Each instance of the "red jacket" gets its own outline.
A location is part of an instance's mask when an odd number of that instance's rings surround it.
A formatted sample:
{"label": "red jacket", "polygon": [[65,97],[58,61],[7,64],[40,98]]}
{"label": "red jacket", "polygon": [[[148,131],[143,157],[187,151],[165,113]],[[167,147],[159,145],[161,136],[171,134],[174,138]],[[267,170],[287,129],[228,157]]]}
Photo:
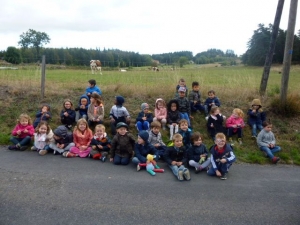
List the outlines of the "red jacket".
{"label": "red jacket", "polygon": [[76,129],[75,129],[73,133],[73,142],[74,142],[76,147],[79,147],[84,145],[85,146],[89,146],[91,141],[93,137],[92,131],[90,129],[86,129],[83,134],[80,130]]}
{"label": "red jacket", "polygon": [[[18,123],[13,130],[12,133],[13,136],[18,136],[18,138],[26,138],[24,137],[28,136],[32,137],[34,133],[34,129],[33,125],[28,125],[24,126]],[[20,135],[17,134],[17,131],[21,130],[19,131],[21,131]],[[29,131],[26,133],[24,133],[24,129],[25,130]]]}

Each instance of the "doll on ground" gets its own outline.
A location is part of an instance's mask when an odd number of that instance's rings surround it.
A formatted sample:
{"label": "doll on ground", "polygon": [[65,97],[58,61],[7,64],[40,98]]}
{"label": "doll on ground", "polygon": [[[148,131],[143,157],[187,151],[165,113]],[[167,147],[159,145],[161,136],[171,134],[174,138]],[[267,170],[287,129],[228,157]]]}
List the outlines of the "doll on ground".
{"label": "doll on ground", "polygon": [[138,164],[138,168],[142,167],[146,167],[146,171],[153,176],[156,175],[156,172],[163,173],[164,171],[164,169],[160,169],[160,167],[159,167],[154,159],[154,156],[150,154],[147,155],[147,159],[146,163],[140,163]]}
{"label": "doll on ground", "polygon": [[47,154],[50,148],[49,145],[51,143],[54,141],[53,136],[54,135],[50,127],[46,121],[41,121],[38,125],[35,130],[34,137],[34,144],[31,149],[31,150],[36,151],[38,151],[39,155],[43,155]]}
{"label": "doll on ground", "polygon": [[27,149],[30,143],[34,133],[34,126],[33,128],[31,117],[26,114],[21,114],[19,117],[17,125],[14,128],[12,132],[12,136],[10,139],[10,140],[14,145],[9,146],[8,149],[11,150],[19,150],[23,151]]}

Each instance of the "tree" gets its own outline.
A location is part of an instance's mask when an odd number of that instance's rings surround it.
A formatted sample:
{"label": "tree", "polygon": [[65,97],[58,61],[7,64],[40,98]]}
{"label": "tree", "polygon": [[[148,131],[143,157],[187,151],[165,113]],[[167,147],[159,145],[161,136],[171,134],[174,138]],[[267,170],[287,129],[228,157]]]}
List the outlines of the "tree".
{"label": "tree", "polygon": [[180,67],[183,67],[183,65],[188,63],[188,58],[184,56],[181,56],[179,59],[179,63]]}
{"label": "tree", "polygon": [[44,46],[42,45],[49,43],[50,41],[50,37],[45,32],[41,32],[33,30],[34,29],[29,29],[26,33],[22,33],[20,36],[20,40],[18,43],[23,49],[27,49],[28,47],[32,47],[36,49],[36,52],[38,58],[40,53],[40,48]]}
{"label": "tree", "polygon": [[6,53],[4,57],[4,61],[5,60],[10,63],[17,64],[21,63],[21,57],[20,52],[17,48],[13,47],[8,47]]}

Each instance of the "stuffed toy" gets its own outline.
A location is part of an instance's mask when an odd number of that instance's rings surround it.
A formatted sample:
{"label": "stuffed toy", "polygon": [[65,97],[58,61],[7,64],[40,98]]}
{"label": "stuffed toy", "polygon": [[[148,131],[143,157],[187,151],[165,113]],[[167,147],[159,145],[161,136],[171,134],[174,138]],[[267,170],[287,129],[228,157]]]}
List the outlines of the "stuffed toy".
{"label": "stuffed toy", "polygon": [[206,159],[206,157],[201,157],[199,161],[199,164],[202,164]]}
{"label": "stuffed toy", "polygon": [[147,159],[146,163],[138,163],[139,167],[146,167],[147,172],[153,176],[157,173],[155,172],[163,173],[164,171],[164,169],[160,169],[160,168],[157,164],[155,160],[153,159],[156,157],[150,154],[148,154],[146,158],[147,158]]}

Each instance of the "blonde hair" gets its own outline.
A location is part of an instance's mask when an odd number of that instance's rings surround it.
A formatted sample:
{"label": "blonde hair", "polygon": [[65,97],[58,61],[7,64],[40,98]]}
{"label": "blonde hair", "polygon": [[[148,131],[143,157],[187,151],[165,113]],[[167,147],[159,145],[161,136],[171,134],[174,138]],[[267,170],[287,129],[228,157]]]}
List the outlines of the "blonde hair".
{"label": "blonde hair", "polygon": [[210,114],[214,114],[219,108],[218,106],[212,106],[210,112]]}
{"label": "blonde hair", "polygon": [[188,125],[188,121],[185,119],[181,119],[179,122],[179,126],[180,128],[181,124],[185,124]]}
{"label": "blonde hair", "polygon": [[44,125],[47,127],[47,131],[46,134],[50,134],[49,133],[51,129],[49,125],[46,121],[40,121],[40,122],[35,129],[36,133],[39,133],[39,128]]}
{"label": "blonde hair", "polygon": [[69,109],[73,109],[73,104],[71,100],[69,99],[65,99],[63,103],[63,107],[65,110],[65,103],[68,102],[71,104],[71,108]]}
{"label": "blonde hair", "polygon": [[153,121],[151,124],[151,128],[158,127],[156,128],[161,128],[161,123],[158,121]]}
{"label": "blonde hair", "polygon": [[226,137],[225,134],[221,133],[217,133],[215,136],[215,139],[221,139],[226,141]]}
{"label": "blonde hair", "polygon": [[183,138],[181,134],[177,133],[173,135],[172,139],[173,143],[175,140],[182,140]]}
{"label": "blonde hair", "polygon": [[237,115],[239,116],[237,117],[243,118],[244,117],[244,113],[241,109],[237,108],[235,108],[234,110],[233,108],[233,113]]}
{"label": "blonde hair", "polygon": [[104,133],[105,131],[105,126],[103,124],[99,124],[95,126],[95,132],[99,129],[103,129]]}
{"label": "blonde hair", "polygon": [[86,119],[82,118],[78,120],[75,128],[74,131],[77,130],[79,130],[79,126],[82,122],[83,123],[86,125],[86,130],[90,130],[89,126],[88,125],[88,121],[87,123]]}
{"label": "blonde hair", "polygon": [[32,125],[32,121],[31,117],[27,114],[26,113],[22,113],[19,117],[19,119],[17,121],[19,124],[23,118],[24,119],[28,120],[28,124],[31,125]]}

